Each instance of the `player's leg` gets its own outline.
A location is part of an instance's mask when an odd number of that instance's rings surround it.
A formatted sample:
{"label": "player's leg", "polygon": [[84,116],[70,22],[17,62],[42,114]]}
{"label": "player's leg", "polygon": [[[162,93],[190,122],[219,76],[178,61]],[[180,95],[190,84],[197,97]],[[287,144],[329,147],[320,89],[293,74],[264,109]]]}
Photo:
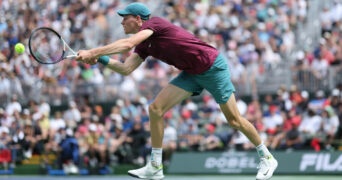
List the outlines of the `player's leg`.
{"label": "player's leg", "polygon": [[257,131],[253,125],[247,120],[243,117],[241,116],[236,104],[235,95],[233,94],[232,93],[229,99],[226,103],[219,104],[221,109],[221,110],[225,116],[228,122],[231,127],[240,131],[256,146],[260,145],[261,144],[261,140],[259,135]]}
{"label": "player's leg", "polygon": [[241,116],[237,107],[237,106],[234,94],[231,94],[228,101],[225,103],[220,104],[220,107],[228,122],[230,126],[240,131],[255,145],[260,158],[259,170],[256,177],[257,180],[263,180],[271,178],[274,172],[278,165],[278,163],[268,150],[267,148],[262,142],[258,133],[256,129],[248,120]]}
{"label": "player's leg", "polygon": [[[257,175],[257,179],[266,179],[272,176],[273,172],[277,166],[277,162],[270,153],[267,148],[261,141],[260,137],[255,128],[250,122],[240,115],[239,111],[236,104],[235,96],[234,95],[235,89],[230,79],[230,73],[228,68],[227,61],[223,55],[219,55],[212,66],[209,70],[195,77],[196,82],[209,91],[213,96],[218,104],[220,104],[220,107],[226,118],[231,127],[239,130],[246,135],[249,139],[256,147],[258,153],[261,159],[260,168]],[[269,156],[271,160],[268,160]]]}
{"label": "player's leg", "polygon": [[163,115],[175,105],[180,103],[185,99],[192,95],[191,94],[191,93],[174,85],[170,84],[169,84],[164,88],[162,89],[155,99],[155,100],[149,107],[150,127],[151,129],[152,147],[159,148],[163,147],[162,146],[164,127]]}
{"label": "player's leg", "polygon": [[163,115],[170,109],[175,105],[179,103],[191,95],[192,93],[189,92],[174,85],[170,84],[163,88],[157,96],[155,100],[149,107],[150,126],[152,145],[151,159],[150,160],[145,167],[139,169],[133,170],[128,171],[128,174],[134,177],[145,179],[160,179],[164,178],[163,172],[162,161],[162,145],[164,130],[164,124]]}

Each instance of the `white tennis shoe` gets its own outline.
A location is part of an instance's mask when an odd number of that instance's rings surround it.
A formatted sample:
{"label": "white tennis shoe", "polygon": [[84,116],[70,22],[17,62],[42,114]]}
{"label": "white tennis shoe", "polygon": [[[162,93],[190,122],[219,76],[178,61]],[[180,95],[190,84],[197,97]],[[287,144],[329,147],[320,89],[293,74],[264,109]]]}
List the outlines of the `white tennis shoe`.
{"label": "white tennis shoe", "polygon": [[159,180],[163,179],[164,177],[163,170],[163,166],[156,167],[152,166],[150,162],[148,162],[144,167],[137,169],[133,170],[129,170],[128,173],[130,176],[142,179]]}
{"label": "white tennis shoe", "polygon": [[267,156],[269,157],[264,157],[260,158],[260,162],[258,166],[258,172],[256,176],[256,180],[267,180],[271,178],[278,165],[278,163],[276,159],[272,156]]}

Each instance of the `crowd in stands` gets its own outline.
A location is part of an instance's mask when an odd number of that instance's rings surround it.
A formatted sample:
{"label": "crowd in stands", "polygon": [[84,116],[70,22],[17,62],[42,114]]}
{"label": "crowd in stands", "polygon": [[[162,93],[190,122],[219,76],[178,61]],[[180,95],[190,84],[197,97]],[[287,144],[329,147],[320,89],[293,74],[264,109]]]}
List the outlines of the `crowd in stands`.
{"label": "crowd in stands", "polygon": [[[74,49],[89,48],[109,43],[117,38],[113,32],[115,25],[116,9],[126,2],[118,0],[84,1],[17,1],[1,0],[0,5],[0,98],[2,103],[0,107],[0,151],[6,155],[10,152],[10,161],[0,158],[0,162],[8,162],[11,167],[35,154],[47,157],[49,153],[58,154],[58,160],[55,165],[62,169],[68,162],[79,167],[93,168],[126,163],[143,165],[148,157],[151,147],[147,107],[159,89],[178,73],[176,69],[151,58],[131,75],[124,77],[100,65],[91,66],[73,61],[64,61],[52,66],[42,66],[32,60],[28,51],[21,55],[14,53],[13,46],[18,42],[26,43],[30,33],[34,28],[41,26],[50,26],[58,31]],[[295,31],[297,23],[305,23],[308,5],[307,0],[218,0],[214,1],[198,0],[164,0],[162,5],[163,9],[162,15],[174,23],[187,29],[203,40],[218,48],[229,60],[233,82],[238,87],[246,82],[255,83],[255,79],[267,69],[276,67],[287,53],[294,51],[296,43]],[[342,85],[337,83],[333,90],[312,93],[297,86],[281,87],[274,92],[255,98],[248,102],[238,96],[239,111],[257,128],[267,146],[274,150],[341,150],[342,128]],[[204,92],[201,96],[188,99],[168,112],[164,116],[165,131],[163,143],[165,164],[169,161],[174,151],[225,151],[232,150],[243,151],[254,150],[254,147],[243,134],[229,127],[211,95]],[[341,64],[341,21],[342,15],[341,4],[337,2],[333,9],[322,9],[321,21],[322,25],[322,38],[316,50],[299,52],[294,68],[312,68],[318,77],[324,79],[327,67]],[[94,99],[106,99],[114,103],[107,114],[102,106],[96,104]],[[54,106],[62,104],[66,101],[68,108],[63,110],[52,110]],[[96,87],[90,94],[85,84],[90,84]],[[127,54],[113,56],[123,61]],[[76,97],[77,92],[85,96]]]}
{"label": "crowd in stands", "polygon": [[294,70],[298,70],[299,73],[295,76],[295,81],[301,82],[300,83],[303,88],[304,86],[314,79],[312,78],[310,79],[306,72],[312,73],[314,78],[320,81],[317,87],[327,87],[328,83],[329,75],[329,68],[333,67],[339,71],[341,71],[342,57],[341,34],[341,23],[342,17],[341,13],[342,5],[341,1],[334,0],[331,7],[326,5],[322,7],[322,11],[317,18],[319,18],[318,22],[321,27],[321,32],[318,43],[311,49],[307,47],[301,48],[297,53],[295,59],[295,63],[293,67]]}

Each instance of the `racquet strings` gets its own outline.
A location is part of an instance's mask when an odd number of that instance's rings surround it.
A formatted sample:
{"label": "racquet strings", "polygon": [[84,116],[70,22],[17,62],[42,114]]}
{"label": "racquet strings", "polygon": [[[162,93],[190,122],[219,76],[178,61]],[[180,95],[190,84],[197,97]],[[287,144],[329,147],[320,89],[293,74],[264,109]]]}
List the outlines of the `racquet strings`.
{"label": "racquet strings", "polygon": [[63,41],[58,34],[51,30],[42,28],[36,31],[31,35],[30,44],[31,52],[35,59],[41,63],[48,64],[56,63],[62,60],[63,59],[65,46]]}

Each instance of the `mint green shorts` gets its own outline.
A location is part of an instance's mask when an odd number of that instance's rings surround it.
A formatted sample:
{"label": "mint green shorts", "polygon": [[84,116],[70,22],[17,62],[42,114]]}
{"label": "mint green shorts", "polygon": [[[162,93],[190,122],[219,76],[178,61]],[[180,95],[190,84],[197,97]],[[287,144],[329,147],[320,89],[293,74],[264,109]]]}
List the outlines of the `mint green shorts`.
{"label": "mint green shorts", "polygon": [[230,79],[230,74],[226,58],[221,54],[219,54],[211,68],[203,73],[199,74],[190,74],[183,71],[178,76],[173,79],[170,83],[180,88],[192,93],[193,96],[198,95],[205,89],[211,93],[217,103],[221,104],[226,103],[233,92],[235,92],[235,88]]}

